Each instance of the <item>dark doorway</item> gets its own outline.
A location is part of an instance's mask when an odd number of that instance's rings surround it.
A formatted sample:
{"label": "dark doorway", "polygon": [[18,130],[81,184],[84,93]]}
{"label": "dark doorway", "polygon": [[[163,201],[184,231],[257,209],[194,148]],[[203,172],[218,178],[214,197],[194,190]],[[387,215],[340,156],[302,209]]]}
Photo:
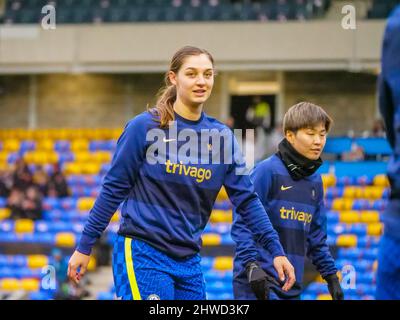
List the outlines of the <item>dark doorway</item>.
{"label": "dark doorway", "polygon": [[247,120],[246,117],[247,112],[250,107],[254,107],[254,101],[255,97],[260,97],[261,101],[268,103],[270,107],[271,117],[270,128],[266,130],[269,130],[275,127],[276,102],[276,95],[245,95],[237,96],[233,95],[235,96],[231,96],[230,111],[230,115],[234,121],[234,129],[254,129],[257,125]]}

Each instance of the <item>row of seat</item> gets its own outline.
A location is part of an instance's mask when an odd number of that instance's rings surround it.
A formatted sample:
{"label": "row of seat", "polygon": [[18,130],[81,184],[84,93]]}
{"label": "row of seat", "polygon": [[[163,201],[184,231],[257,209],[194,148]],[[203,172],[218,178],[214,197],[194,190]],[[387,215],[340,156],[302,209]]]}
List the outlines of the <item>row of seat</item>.
{"label": "row of seat", "polygon": [[333,154],[340,155],[345,152],[350,152],[355,145],[362,147],[365,154],[368,155],[388,155],[392,153],[391,147],[386,138],[373,137],[365,138],[336,137],[328,137],[324,150],[324,153],[328,153]]}
{"label": "row of seat", "polygon": [[379,200],[358,199],[340,198],[336,198],[332,200],[327,199],[325,202],[325,205],[328,210],[334,210],[338,211],[349,210],[376,210],[381,211],[385,209],[387,205],[387,200],[377,199]]}
{"label": "row of seat", "polygon": [[[72,4],[67,0],[52,0],[52,4],[56,7],[57,23],[117,22],[149,22],[172,21],[216,21],[239,20],[275,20],[310,19],[324,13],[329,4],[329,0],[295,0],[241,1],[212,0],[208,1],[201,0],[187,1],[171,1],[167,2],[158,0],[148,1],[134,0],[126,2],[108,0],[94,1],[87,0]],[[44,2],[31,5],[23,5],[17,0],[11,0],[6,7],[4,22],[9,23],[38,23],[42,18],[41,10]]]}
{"label": "row of seat", "polygon": [[87,151],[91,152],[104,150],[105,151],[114,151],[116,146],[117,140],[98,140],[84,139],[62,140],[40,139],[36,141],[32,140],[23,140],[21,141],[17,139],[7,139],[0,142],[0,151],[5,154],[13,152],[18,152],[23,153],[29,151],[53,151],[65,153],[72,151],[72,152]]}
{"label": "row of seat", "polygon": [[40,141],[45,140],[62,141],[66,140],[68,141],[80,139],[95,140],[101,141],[110,140],[116,140],[121,135],[123,128],[64,128],[42,129],[34,129],[16,128],[14,129],[0,129],[0,141],[11,140],[16,140],[21,141],[25,140],[29,141],[30,140]]}
{"label": "row of seat", "polygon": [[[36,140],[20,140],[14,136],[9,138],[1,138],[1,131],[0,133],[0,150],[11,151],[51,150],[60,151],[71,151],[88,150],[92,151],[99,150],[114,150],[117,138],[107,140],[103,139],[96,139],[95,133],[90,137],[65,139],[65,140],[40,137],[36,137]],[[333,137],[328,139],[323,153],[331,154],[335,154],[339,155],[345,152],[351,151],[353,144],[357,144],[363,148],[366,155],[388,155],[392,153],[391,147],[385,138],[356,138],[356,139],[336,137]]]}
{"label": "row of seat", "polygon": [[367,17],[370,19],[386,19],[389,15],[396,5],[400,4],[400,0],[373,0],[371,8],[368,10]]}
{"label": "row of seat", "polygon": [[346,211],[327,211],[326,215],[327,217],[328,224],[332,225],[340,222],[343,223],[364,223],[368,224],[380,222],[381,216],[380,211],[374,210],[352,210]]}
{"label": "row of seat", "polygon": [[325,191],[325,197],[331,200],[335,198],[363,199],[388,199],[390,191],[391,189],[380,186],[343,186],[341,187],[328,187]]}

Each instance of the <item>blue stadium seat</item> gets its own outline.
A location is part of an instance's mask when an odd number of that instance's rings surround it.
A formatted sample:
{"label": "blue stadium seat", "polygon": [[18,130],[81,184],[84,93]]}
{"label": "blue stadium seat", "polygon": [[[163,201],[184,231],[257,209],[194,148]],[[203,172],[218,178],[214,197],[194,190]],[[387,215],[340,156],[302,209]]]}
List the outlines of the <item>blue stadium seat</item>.
{"label": "blue stadium seat", "polygon": [[352,139],[348,137],[329,137],[324,148],[324,153],[328,153],[333,154],[340,155],[344,152],[349,152],[351,149],[352,143]]}
{"label": "blue stadium seat", "polygon": [[356,140],[355,138],[355,143],[363,148],[366,155],[389,155],[393,152],[392,151],[391,147],[386,138],[357,138]]}
{"label": "blue stadium seat", "polygon": [[365,176],[373,177],[379,174],[385,174],[387,171],[387,163],[379,161],[366,161],[354,162],[337,161],[334,163],[335,173],[336,177],[344,177],[342,176],[353,177]]}

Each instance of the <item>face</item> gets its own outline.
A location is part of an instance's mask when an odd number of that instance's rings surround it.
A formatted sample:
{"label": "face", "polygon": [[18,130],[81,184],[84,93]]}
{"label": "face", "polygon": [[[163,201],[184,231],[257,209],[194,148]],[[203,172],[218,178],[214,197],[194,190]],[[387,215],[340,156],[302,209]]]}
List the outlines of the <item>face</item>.
{"label": "face", "polygon": [[186,105],[191,106],[198,106],[203,104],[210,96],[214,82],[214,71],[213,66],[207,55],[201,54],[187,57],[179,70],[176,74],[170,70],[169,74],[169,78],[172,84],[176,85],[177,91],[177,98]]}
{"label": "face", "polygon": [[289,130],[286,134],[286,138],[291,144],[295,149],[298,152],[305,157],[311,160],[317,160],[320,156],[322,152],[326,142],[326,137],[327,133],[325,127],[323,123],[311,128],[304,128],[299,130],[295,133]]}

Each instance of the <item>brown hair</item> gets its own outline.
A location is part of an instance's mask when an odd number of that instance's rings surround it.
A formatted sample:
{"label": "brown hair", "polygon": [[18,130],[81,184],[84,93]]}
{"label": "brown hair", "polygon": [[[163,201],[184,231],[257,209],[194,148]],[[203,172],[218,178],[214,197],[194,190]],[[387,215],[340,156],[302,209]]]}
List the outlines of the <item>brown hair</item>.
{"label": "brown hair", "polygon": [[300,129],[308,128],[313,127],[323,122],[328,133],[333,123],[332,118],[319,106],[309,102],[301,102],[295,105],[294,105],[285,113],[283,121],[283,132],[285,135],[287,131],[291,131],[295,133]]}
{"label": "brown hair", "polygon": [[164,77],[164,81],[165,85],[160,89],[157,95],[157,99],[156,106],[147,110],[160,119],[156,120],[160,122],[160,127],[163,128],[168,127],[170,121],[174,121],[174,116],[173,105],[176,100],[176,87],[170,82],[169,77],[170,70],[176,74],[179,70],[183,64],[186,58],[190,56],[194,56],[203,54],[207,55],[213,65],[214,65],[214,60],[210,53],[206,50],[191,46],[185,46],[178,50],[174,55],[170,63],[169,69],[166,73]]}

